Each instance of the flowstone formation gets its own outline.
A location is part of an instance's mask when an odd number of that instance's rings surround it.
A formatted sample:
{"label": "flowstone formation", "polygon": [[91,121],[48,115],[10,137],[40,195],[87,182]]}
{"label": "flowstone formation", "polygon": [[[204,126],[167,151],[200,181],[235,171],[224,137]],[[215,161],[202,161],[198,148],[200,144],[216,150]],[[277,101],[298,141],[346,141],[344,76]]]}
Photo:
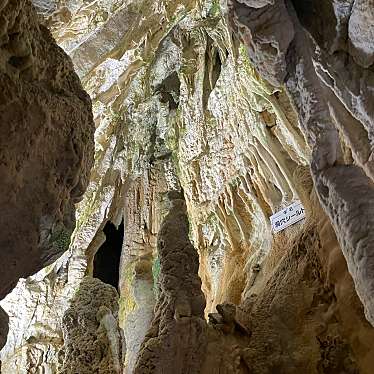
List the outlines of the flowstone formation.
{"label": "flowstone formation", "polygon": [[[373,121],[373,5],[371,0],[349,1],[253,1],[116,0],[101,2],[56,2],[47,7],[37,4],[41,19],[70,57],[92,101],[95,124],[95,162],[84,198],[77,210],[77,224],[67,253],[55,263],[23,281],[0,304],[9,314],[10,335],[0,355],[5,373],[59,372],[59,353],[75,344],[61,324],[77,293],[83,292],[87,276],[100,276],[97,254],[110,243],[108,225],[116,231],[124,229],[118,280],[119,301],[118,322],[125,335],[126,353],[122,363],[124,373],[203,373],[371,374],[374,363],[373,295],[372,208],[371,136]],[[305,207],[306,219],[274,234],[268,217],[298,200]],[[171,191],[180,191],[178,197],[168,206]],[[80,371],[72,360],[70,369]]]}
{"label": "flowstone formation", "polygon": [[374,255],[371,248],[373,240],[371,227],[374,221],[372,210],[374,199],[372,146],[374,109],[372,88],[374,83],[373,63],[374,59],[374,13],[373,0],[318,2],[288,1],[267,2],[254,6],[249,2],[232,0],[231,4],[234,22],[246,46],[251,60],[263,77],[277,87],[284,87],[291,98],[298,114],[300,126],[312,150],[311,171],[318,196],[333,225],[355,284],[356,290],[364,306],[367,319],[374,325],[374,306],[373,302],[374,282]]}

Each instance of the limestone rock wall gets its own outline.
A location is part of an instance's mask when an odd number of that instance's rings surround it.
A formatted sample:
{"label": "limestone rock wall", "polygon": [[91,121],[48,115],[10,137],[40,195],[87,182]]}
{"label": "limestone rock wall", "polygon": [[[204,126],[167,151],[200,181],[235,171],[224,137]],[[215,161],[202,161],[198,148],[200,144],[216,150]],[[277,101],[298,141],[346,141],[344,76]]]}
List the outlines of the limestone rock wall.
{"label": "limestone rock wall", "polygon": [[154,166],[146,170],[144,175],[138,176],[130,185],[125,195],[126,203],[124,211],[124,220],[126,224],[126,232],[124,240],[121,263],[120,288],[121,297],[120,324],[124,331],[127,344],[125,372],[131,374],[133,371],[139,350],[147,332],[152,319],[155,302],[158,292],[157,279],[159,272],[159,259],[156,246],[157,235],[162,217],[166,214],[164,204],[165,197],[168,190],[168,184],[165,178],[162,161],[155,161]]}
{"label": "limestone rock wall", "polygon": [[17,2],[6,1],[1,4],[0,17],[2,21],[0,51],[1,97],[0,119],[1,125],[1,208],[1,280],[0,297],[3,298],[15,285],[19,278],[28,276],[56,260],[68,247],[69,239],[75,224],[74,203],[80,200],[87,185],[93,154],[93,125],[90,99],[83,90],[70,60],[55,43],[47,29],[38,23],[37,16],[30,2],[26,1]]}
{"label": "limestone rock wall", "polygon": [[372,40],[374,26],[372,21],[368,21],[373,15],[373,2],[369,1],[303,2],[280,1],[255,8],[245,2],[231,1],[234,24],[245,43],[251,60],[262,76],[277,86],[284,85],[297,111],[301,129],[305,135],[312,150],[311,169],[316,189],[321,202],[332,221],[355,284],[356,290],[365,307],[365,314],[373,325],[373,284],[372,274],[374,259],[371,249],[372,240],[370,230],[372,220],[371,213],[373,181],[372,162],[373,95],[372,90],[374,79],[372,68],[373,59]]}
{"label": "limestone rock wall", "polygon": [[[54,4],[57,10],[45,20],[59,43],[69,52],[84,85],[92,98],[95,123],[95,163],[87,191],[78,209],[77,228],[68,252],[60,261],[20,284],[2,305],[8,311],[15,305],[25,305],[21,312],[10,316],[11,337],[1,355],[10,373],[30,368],[54,371],[58,364],[58,351],[64,344],[60,322],[86,274],[90,274],[95,253],[105,239],[102,230],[108,220],[118,225],[123,218],[125,232],[121,258],[119,286],[119,322],[124,331],[127,349],[124,372],[184,372],[174,356],[164,352],[161,343],[170,343],[170,349],[193,358],[184,366],[197,373],[356,373],[371,374],[374,354],[372,346],[374,330],[370,323],[370,258],[371,198],[370,165],[371,87],[370,32],[368,2],[248,1],[133,1]],[[189,315],[191,296],[179,297],[189,280],[182,265],[191,266],[181,250],[169,258],[166,251],[179,241],[187,243],[187,234],[199,257],[199,275],[206,302],[204,322],[201,307],[195,318]],[[276,234],[271,231],[269,216],[299,199],[306,209],[306,219]],[[172,190],[183,191],[189,224],[182,208],[168,216],[159,230],[166,213],[164,197]],[[167,246],[161,246],[160,241],[170,231],[174,236]],[[41,325],[50,327],[48,335],[59,338],[46,340]],[[186,334],[183,323],[200,328]],[[201,296],[196,280],[192,291]],[[194,266],[191,279],[198,280]],[[365,33],[356,31],[366,23]],[[177,274],[172,273],[177,265],[182,267]],[[197,255],[189,253],[194,262]]]}
{"label": "limestone rock wall", "polygon": [[[69,58],[56,44],[48,30],[39,23],[37,15],[30,1],[2,1],[0,5],[0,152],[1,156],[0,171],[0,205],[1,209],[0,258],[0,300],[13,289],[20,277],[27,277],[56,260],[68,248],[71,234],[75,224],[75,203],[80,200],[87,186],[93,159],[93,135],[94,129],[90,98],[83,89]],[[0,307],[0,348],[6,341],[8,318]]]}

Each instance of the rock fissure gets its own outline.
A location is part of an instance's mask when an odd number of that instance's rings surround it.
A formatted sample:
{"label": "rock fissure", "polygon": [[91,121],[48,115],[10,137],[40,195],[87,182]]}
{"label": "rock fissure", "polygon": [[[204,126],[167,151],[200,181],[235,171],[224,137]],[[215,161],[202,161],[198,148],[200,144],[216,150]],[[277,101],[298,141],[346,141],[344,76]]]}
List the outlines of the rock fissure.
{"label": "rock fissure", "polygon": [[99,279],[103,282],[109,284],[118,289],[119,279],[119,273],[121,253],[123,243],[124,227],[123,220],[117,229],[111,222],[107,222],[103,230],[105,237],[105,241],[96,252],[93,262],[93,277]]}

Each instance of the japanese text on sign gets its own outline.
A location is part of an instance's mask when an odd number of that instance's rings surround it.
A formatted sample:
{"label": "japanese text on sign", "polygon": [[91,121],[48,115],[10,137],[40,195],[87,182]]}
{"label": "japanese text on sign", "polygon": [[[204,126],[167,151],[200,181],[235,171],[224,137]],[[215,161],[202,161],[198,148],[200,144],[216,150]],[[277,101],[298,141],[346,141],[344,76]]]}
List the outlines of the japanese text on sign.
{"label": "japanese text on sign", "polygon": [[278,232],[299,221],[305,218],[305,210],[303,206],[300,201],[297,201],[292,204],[279,211],[270,217],[270,221],[274,232]]}

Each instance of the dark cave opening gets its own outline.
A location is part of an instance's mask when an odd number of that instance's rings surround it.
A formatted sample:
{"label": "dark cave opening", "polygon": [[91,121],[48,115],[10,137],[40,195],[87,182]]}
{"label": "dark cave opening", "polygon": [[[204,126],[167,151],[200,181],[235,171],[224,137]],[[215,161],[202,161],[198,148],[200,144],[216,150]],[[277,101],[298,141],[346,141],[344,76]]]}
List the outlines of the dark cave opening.
{"label": "dark cave opening", "polygon": [[93,263],[93,277],[100,279],[100,280],[113,286],[118,290],[120,260],[124,234],[124,223],[123,220],[117,229],[113,223],[109,221],[106,224],[103,231],[106,237],[106,240],[98,250],[95,255]]}
{"label": "dark cave opening", "polygon": [[161,102],[165,103],[169,101],[170,109],[174,109],[178,108],[180,92],[180,81],[177,73],[175,72],[166,77],[160,85],[156,87],[155,91],[160,93],[161,97]]}
{"label": "dark cave opening", "polygon": [[291,0],[291,1],[302,26],[310,33],[320,46],[326,47],[326,36],[331,35],[335,35],[337,26],[334,8],[331,2],[323,0]]}

